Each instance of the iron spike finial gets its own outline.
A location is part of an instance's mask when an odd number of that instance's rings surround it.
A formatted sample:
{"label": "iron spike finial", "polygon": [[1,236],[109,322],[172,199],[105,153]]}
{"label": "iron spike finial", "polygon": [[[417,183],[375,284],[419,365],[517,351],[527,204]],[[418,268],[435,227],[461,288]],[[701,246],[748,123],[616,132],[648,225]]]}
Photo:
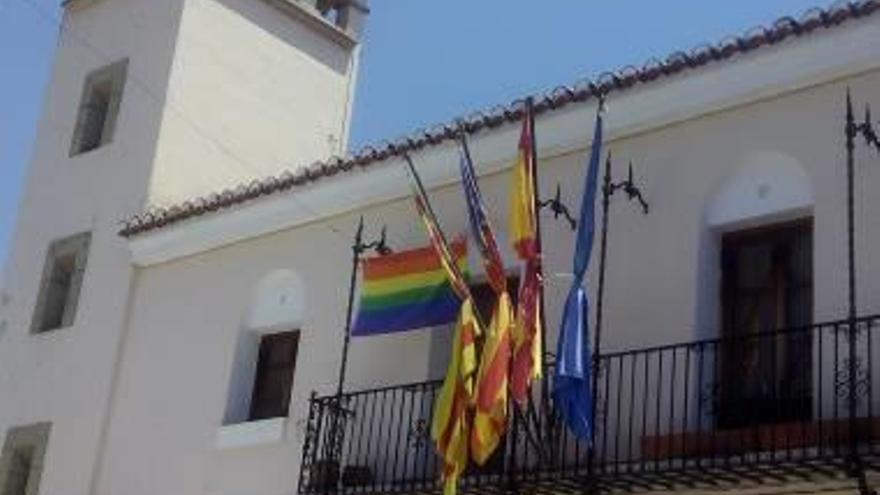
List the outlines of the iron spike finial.
{"label": "iron spike finial", "polygon": [[847,115],[850,116],[852,115],[852,106],[851,89],[847,86],[846,97]]}
{"label": "iron spike finial", "polygon": [[357,226],[355,237],[355,245],[358,246],[360,245],[363,238],[364,224],[364,218],[362,214],[359,219],[358,228]]}
{"label": "iron spike finial", "polygon": [[393,251],[387,244],[387,225],[383,224],[379,241],[376,244],[375,249],[378,254],[384,256],[392,253]]}

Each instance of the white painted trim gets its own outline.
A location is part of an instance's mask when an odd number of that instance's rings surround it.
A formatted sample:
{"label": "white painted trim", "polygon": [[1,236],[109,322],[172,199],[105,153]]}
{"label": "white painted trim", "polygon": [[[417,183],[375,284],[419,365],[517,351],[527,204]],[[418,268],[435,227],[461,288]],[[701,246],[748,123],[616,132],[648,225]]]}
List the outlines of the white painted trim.
{"label": "white painted trim", "polygon": [[222,426],[218,431],[216,438],[216,448],[223,450],[251,447],[278,443],[283,440],[285,432],[285,426],[287,418],[273,418],[264,420],[247,422]]}
{"label": "white painted trim", "polygon": [[[853,21],[844,28],[808,35],[683,74],[612,95],[608,102],[607,139],[611,141],[698,117],[877,69],[880,65],[880,17]],[[291,192],[272,195],[214,214],[203,215],[181,223],[135,236],[129,242],[135,265],[144,266],[165,262],[255,237],[299,226],[409,195],[410,186],[401,161],[393,157],[384,163],[376,163],[364,170],[355,170]],[[582,150],[588,147],[596,104],[592,101],[545,114],[538,120],[540,155],[545,157]],[[505,169],[513,163],[519,126],[507,125],[473,136],[471,143],[478,173],[482,175]],[[458,181],[457,154],[453,144],[428,147],[413,156],[426,184],[430,189]]]}

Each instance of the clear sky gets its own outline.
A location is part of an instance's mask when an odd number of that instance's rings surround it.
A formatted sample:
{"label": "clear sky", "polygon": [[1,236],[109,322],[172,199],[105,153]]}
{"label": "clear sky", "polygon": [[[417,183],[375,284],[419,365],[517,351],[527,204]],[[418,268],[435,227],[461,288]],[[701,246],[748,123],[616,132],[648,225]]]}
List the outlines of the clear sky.
{"label": "clear sky", "polygon": [[[810,7],[826,6],[826,0],[389,0],[370,0],[371,13],[365,38],[352,133],[352,147],[400,136],[411,130],[512,100],[524,94],[551,88],[629,64],[640,65],[653,56],[662,58],[674,51],[743,32],[756,25],[769,23],[783,15],[798,15]],[[59,27],[44,15],[60,17],[60,0],[0,0],[0,264],[6,259],[25,172],[31,154],[36,125],[53,56]]]}

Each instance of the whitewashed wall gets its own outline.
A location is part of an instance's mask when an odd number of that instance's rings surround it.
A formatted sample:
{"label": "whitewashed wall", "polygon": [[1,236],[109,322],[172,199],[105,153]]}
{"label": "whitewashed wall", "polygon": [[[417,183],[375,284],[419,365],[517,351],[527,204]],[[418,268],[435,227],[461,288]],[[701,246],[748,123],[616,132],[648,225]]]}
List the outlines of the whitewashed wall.
{"label": "whitewashed wall", "polygon": [[[47,88],[6,272],[6,290],[10,299],[5,309],[8,324],[0,345],[0,436],[13,427],[45,421],[53,423],[40,487],[42,495],[89,494],[101,443],[120,335],[123,328],[132,272],[128,250],[117,234],[119,220],[142,209],[162,113],[162,99],[167,83],[181,11],[178,0],[158,0],[147,3],[136,0],[107,0],[67,13],[60,33],[56,59]],[[74,326],[34,336],[29,331],[47,248],[52,240],[89,230],[93,231],[88,263]],[[129,72],[112,144],[70,158],[71,139],[86,75],[91,71],[127,57]]]}
{"label": "whitewashed wall", "polygon": [[[326,395],[334,390],[339,359],[350,263],[349,241],[361,214],[372,232],[387,224],[390,244],[398,250],[423,245],[427,242],[409,201],[397,200],[143,269],[138,278],[118,402],[108,438],[108,463],[101,490],[110,494],[126,489],[134,493],[203,491],[209,493],[288,493],[295,488],[308,395],[314,390]],[[615,138],[608,144],[616,159],[615,174],[621,178],[630,159],[652,209],[647,217],[618,197],[614,199],[609,239],[607,308],[604,349],[617,350],[690,340],[718,334],[718,271],[716,267],[719,235],[728,228],[812,214],[815,224],[815,320],[837,319],[845,314],[845,201],[841,120],[845,90],[849,85],[859,100],[880,100],[880,73],[872,72],[640,133]],[[281,442],[235,450],[217,450],[213,441],[223,420],[235,350],[253,288],[265,274],[281,269],[297,271],[308,291],[302,327],[303,333],[286,436]],[[347,385],[349,390],[424,380],[429,374],[432,333],[419,332],[353,340]],[[862,312],[880,310],[877,275],[880,263],[875,245],[880,239],[880,224],[869,214],[880,206],[870,192],[880,173],[867,152],[859,152],[859,269]],[[544,217],[548,281],[547,300],[551,346],[555,343],[562,298],[567,289],[574,236],[566,226]],[[572,205],[580,197],[586,148],[542,158],[541,191],[548,197],[561,182],[563,197]],[[505,171],[480,178],[492,222],[505,238],[509,176]],[[461,190],[453,184],[432,191],[432,198],[444,226],[450,233],[467,229]],[[505,129],[502,140],[491,134],[474,138],[475,161],[488,142],[515,150],[516,132]],[[592,122],[592,109],[584,107],[569,116],[580,122]],[[441,150],[447,167],[458,166],[453,148]],[[619,118],[612,99],[609,121]],[[592,130],[588,123],[582,130],[585,143]],[[542,139],[542,119],[538,123],[538,142]],[[595,264],[589,284],[595,288]]]}
{"label": "whitewashed wall", "polygon": [[[187,198],[290,167],[290,157],[311,161],[328,156],[345,147],[357,43],[332,42],[308,24],[262,1],[226,0],[76,0],[66,3],[52,75],[48,85],[9,260],[5,270],[0,337],[0,436],[13,427],[46,421],[53,423],[41,484],[42,495],[95,493],[105,452],[105,426],[119,388],[113,386],[122,352],[133,269],[126,243],[117,234],[121,222],[152,204]],[[40,335],[29,335],[30,323],[48,245],[52,240],[88,230],[93,231],[89,260],[74,326]],[[128,57],[128,75],[112,144],[70,158],[71,138],[87,73]],[[123,470],[112,474],[127,479],[130,474]]]}

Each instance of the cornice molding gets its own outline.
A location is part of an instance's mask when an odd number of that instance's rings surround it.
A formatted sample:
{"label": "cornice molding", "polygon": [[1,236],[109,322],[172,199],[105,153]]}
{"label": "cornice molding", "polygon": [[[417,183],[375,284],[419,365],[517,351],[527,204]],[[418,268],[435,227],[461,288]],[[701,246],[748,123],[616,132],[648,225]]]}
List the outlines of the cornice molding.
{"label": "cornice molding", "polygon": [[[666,126],[874,70],[880,68],[880,23],[874,18],[852,24],[848,28],[795,38],[757,52],[739,55],[722,64],[717,64],[609,95],[606,128],[609,141],[655,130]],[[383,160],[299,186],[290,191],[270,195],[230,207],[219,214],[208,213],[138,234],[129,239],[135,265],[149,266],[338,215],[408,196],[411,189],[400,158],[391,155]],[[595,99],[542,113],[537,119],[540,157],[544,158],[586,149],[595,109]],[[513,161],[518,133],[518,125],[510,123],[473,134],[471,144],[478,174],[483,175],[507,169]],[[411,152],[428,187],[433,188],[455,183],[457,179],[455,141],[446,141]]]}

